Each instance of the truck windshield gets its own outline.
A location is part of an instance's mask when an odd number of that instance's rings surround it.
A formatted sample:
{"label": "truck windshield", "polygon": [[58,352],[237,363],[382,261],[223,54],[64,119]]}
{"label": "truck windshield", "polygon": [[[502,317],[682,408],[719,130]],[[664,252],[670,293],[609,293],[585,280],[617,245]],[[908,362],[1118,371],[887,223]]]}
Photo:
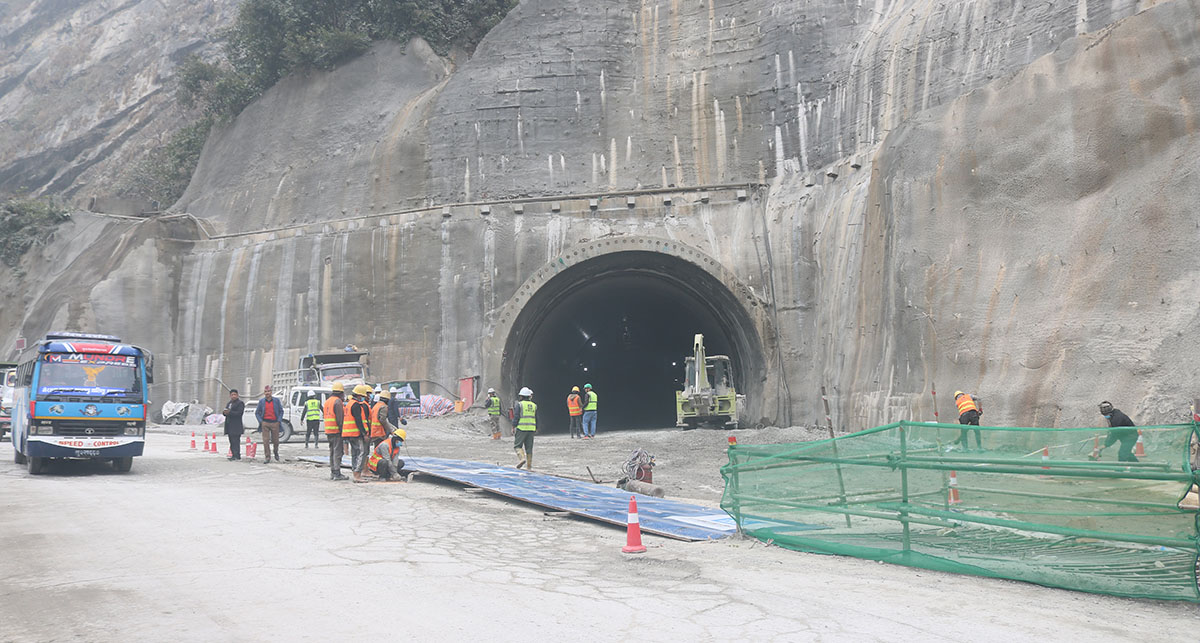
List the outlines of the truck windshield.
{"label": "truck windshield", "polygon": [[45,355],[39,369],[37,394],[49,398],[62,395],[73,396],[120,397],[141,395],[141,387],[137,357],[131,356],[88,354],[52,353]]}
{"label": "truck windshield", "polygon": [[344,366],[322,366],[320,369],[321,380],[325,382],[335,382],[340,380],[355,379],[363,379],[363,370],[361,364],[349,364]]}

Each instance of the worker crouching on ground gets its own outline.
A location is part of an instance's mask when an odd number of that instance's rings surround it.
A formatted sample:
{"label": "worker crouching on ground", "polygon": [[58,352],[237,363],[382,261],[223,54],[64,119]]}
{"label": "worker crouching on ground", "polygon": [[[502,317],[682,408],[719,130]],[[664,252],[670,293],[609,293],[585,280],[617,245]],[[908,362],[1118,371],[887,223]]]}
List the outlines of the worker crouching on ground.
{"label": "worker crouching on ground", "polygon": [[532,461],[534,433],[536,432],[536,416],[537,406],[532,400],[533,392],[527,387],[522,387],[519,392],[519,400],[513,405],[514,437],[514,449],[519,459],[516,468],[520,468],[524,465],[528,470],[532,470]]}
{"label": "worker crouching on ground", "polygon": [[488,413],[493,440],[499,440],[501,437],[500,420],[501,410],[501,401],[494,388],[488,388],[488,396],[485,407]]}
{"label": "worker crouching on ground", "polygon": [[579,393],[580,390],[578,386],[574,386],[566,401],[568,409],[570,422],[569,429],[571,438],[582,437],[582,424],[583,406],[581,397]]}
{"label": "worker crouching on ground", "polygon": [[1104,446],[1105,449],[1119,440],[1118,462],[1140,462],[1133,453],[1138,437],[1138,433],[1132,420],[1125,414],[1119,410],[1114,408],[1110,402],[1104,401],[1099,405],[1100,413],[1107,419],[1112,430],[1108,432]]}
{"label": "worker crouching on ground", "polygon": [[329,448],[330,458],[331,480],[338,481],[347,479],[347,477],[341,474],[341,462],[344,452],[344,447],[341,435],[341,428],[344,422],[345,410],[343,399],[344,395],[344,385],[340,382],[335,382],[332,386],[332,392],[326,400],[323,406],[324,430]]}
{"label": "worker crouching on ground", "polygon": [[395,429],[389,437],[375,446],[368,460],[367,466],[370,472],[377,474],[381,480],[390,481],[400,476],[400,472],[404,466],[404,462],[399,456],[399,450],[406,437],[406,432],[402,429]]}
{"label": "worker crouching on ground", "polygon": [[384,441],[386,436],[390,435],[396,427],[389,422],[388,415],[388,402],[391,393],[381,390],[377,395],[375,403],[371,408],[370,417],[370,448],[374,448]]}
{"label": "worker crouching on ground", "polygon": [[[981,405],[975,396],[957,390],[953,396],[959,413],[959,424],[964,425],[972,425],[978,427],[980,418],[982,414]],[[962,429],[959,440],[964,451],[968,450],[969,444],[969,429]],[[974,429],[977,447],[982,450],[981,430]]]}
{"label": "worker crouching on ground", "polygon": [[371,388],[361,383],[353,389],[349,412],[344,415],[341,433],[343,442],[349,445],[352,459],[352,474],[354,482],[358,483],[365,482],[362,478],[362,472],[365,467],[366,456],[364,438],[369,432],[370,410],[365,399],[371,394]]}

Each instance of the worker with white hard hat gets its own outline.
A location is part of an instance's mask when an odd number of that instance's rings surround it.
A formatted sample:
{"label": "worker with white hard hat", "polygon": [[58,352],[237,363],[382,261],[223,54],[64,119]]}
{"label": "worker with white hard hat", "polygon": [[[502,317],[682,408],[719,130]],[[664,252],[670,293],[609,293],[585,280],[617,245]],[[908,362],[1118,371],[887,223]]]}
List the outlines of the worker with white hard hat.
{"label": "worker with white hard hat", "polygon": [[528,471],[532,469],[533,438],[536,431],[536,418],[537,406],[532,400],[533,392],[527,387],[522,387],[519,392],[519,400],[513,405],[512,414],[514,425],[514,448],[519,459],[517,468],[525,466]]}
{"label": "worker with white hard hat", "polygon": [[488,396],[485,407],[488,413],[492,434],[492,440],[499,440],[501,437],[500,420],[501,410],[501,401],[494,388],[488,388],[487,392]]}

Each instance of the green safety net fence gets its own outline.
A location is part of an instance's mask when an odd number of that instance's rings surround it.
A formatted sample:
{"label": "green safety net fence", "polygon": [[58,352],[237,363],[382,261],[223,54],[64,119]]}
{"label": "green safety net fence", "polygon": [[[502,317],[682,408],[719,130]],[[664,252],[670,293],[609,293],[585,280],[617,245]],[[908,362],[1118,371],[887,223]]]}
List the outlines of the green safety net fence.
{"label": "green safety net fence", "polygon": [[746,535],[795,550],[846,555],[928,569],[1026,581],[1055,587],[1133,597],[1200,601],[1196,569],[1200,548],[1195,469],[1196,424],[1145,426],[1124,435],[1138,462],[1118,461],[1121,441],[1105,448],[1109,428],[1070,429],[979,427],[980,448],[972,427],[969,450],[961,446],[961,425],[900,422],[833,439],[807,443],[730,446],[729,463],[721,469],[726,483],[722,505]]}

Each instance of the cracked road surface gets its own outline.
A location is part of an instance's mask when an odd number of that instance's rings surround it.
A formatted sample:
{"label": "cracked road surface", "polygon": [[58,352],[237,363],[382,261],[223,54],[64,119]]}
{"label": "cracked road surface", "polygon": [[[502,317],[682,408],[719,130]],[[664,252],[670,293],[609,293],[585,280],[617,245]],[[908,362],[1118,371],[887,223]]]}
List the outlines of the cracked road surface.
{"label": "cracked road surface", "polygon": [[[615,637],[643,640],[873,641],[1188,640],[1200,625],[1195,606],[1094,596],[1018,583],[937,573],[846,558],[800,554],[740,539],[708,543],[683,543],[645,535],[648,554],[623,556],[624,531],[582,520],[546,517],[537,509],[458,487],[428,482],[359,485],[329,482],[327,470],[293,461],[265,466],[187,450],[187,437],[151,433],[145,454],[126,475],[92,463],[56,463],[48,475],[31,476],[12,462],[7,441],[0,448],[0,641],[88,640],[293,641],[380,635],[415,640],[592,640]],[[298,444],[284,445],[285,458],[305,453]],[[548,453],[562,436],[545,436]],[[508,450],[497,445],[497,458],[507,462]]]}

